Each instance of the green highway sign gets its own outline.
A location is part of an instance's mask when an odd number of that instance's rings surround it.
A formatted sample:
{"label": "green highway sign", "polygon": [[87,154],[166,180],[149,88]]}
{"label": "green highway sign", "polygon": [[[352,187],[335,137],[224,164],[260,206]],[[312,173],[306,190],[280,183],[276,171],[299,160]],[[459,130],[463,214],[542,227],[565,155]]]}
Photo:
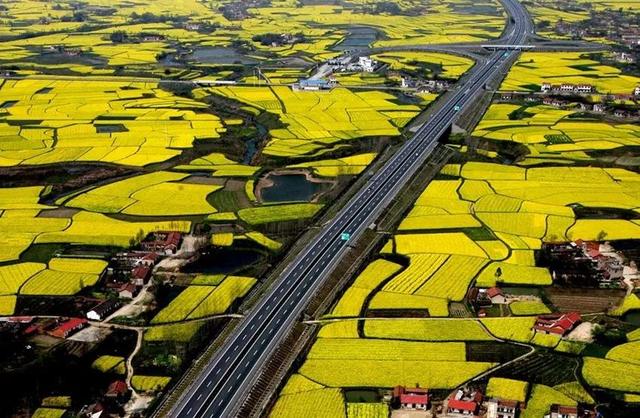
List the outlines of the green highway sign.
{"label": "green highway sign", "polygon": [[344,241],[348,241],[350,239],[351,235],[351,234],[345,232],[341,234],[341,240]]}

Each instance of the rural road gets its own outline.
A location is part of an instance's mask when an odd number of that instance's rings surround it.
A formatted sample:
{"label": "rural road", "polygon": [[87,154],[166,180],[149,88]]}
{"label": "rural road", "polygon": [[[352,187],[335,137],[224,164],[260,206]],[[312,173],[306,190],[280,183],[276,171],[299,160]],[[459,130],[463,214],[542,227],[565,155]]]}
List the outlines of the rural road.
{"label": "rural road", "polygon": [[[260,301],[240,323],[211,360],[206,364],[169,413],[171,417],[188,418],[211,417],[231,417],[235,415],[261,368],[299,318],[305,306],[338,262],[349,250],[348,241],[353,240],[375,220],[397,195],[403,186],[410,181],[436,147],[438,139],[445,133],[460,112],[466,107],[472,105],[487,82],[504,71],[515,51],[499,50],[492,53],[484,62],[480,62],[458,83],[458,87],[443,99],[440,107],[367,183],[300,253],[271,286]],[[511,20],[500,43],[508,45],[521,45],[533,32],[533,24],[523,6],[516,0],[502,0]]]}

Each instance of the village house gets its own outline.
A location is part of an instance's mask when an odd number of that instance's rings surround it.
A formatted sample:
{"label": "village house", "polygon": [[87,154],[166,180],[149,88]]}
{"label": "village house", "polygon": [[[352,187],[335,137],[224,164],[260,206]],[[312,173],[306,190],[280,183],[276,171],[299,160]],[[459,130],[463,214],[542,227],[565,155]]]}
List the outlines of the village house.
{"label": "village house", "polygon": [[483,398],[482,392],[478,390],[460,389],[450,396],[446,402],[446,414],[445,416],[453,418],[465,418],[472,417],[478,414]]}
{"label": "village house", "polygon": [[123,402],[126,398],[129,392],[128,386],[124,381],[120,380],[116,380],[110,384],[105,395],[105,397],[119,402]]}
{"label": "village house", "polygon": [[182,240],[182,234],[174,231],[168,232],[156,232],[152,234],[140,244],[143,250],[167,255],[175,254],[179,248]]}
{"label": "village house", "polygon": [[515,418],[519,412],[520,406],[518,401],[510,400],[505,400],[493,398],[486,402],[487,412],[487,418]]}
{"label": "village house", "polygon": [[363,72],[370,72],[368,73],[374,72],[377,65],[377,61],[374,60],[367,56],[362,56],[358,58],[358,65]]}
{"label": "village house", "polygon": [[124,299],[132,299],[138,295],[139,291],[139,287],[132,283],[127,283],[123,284],[117,289],[119,298]]}
{"label": "village house", "polygon": [[189,22],[184,25],[184,27],[185,29],[191,31],[199,31],[201,26],[199,23],[191,22]]}
{"label": "village house", "polygon": [[99,402],[83,406],[80,411],[79,416],[89,418],[100,418],[105,410],[104,406]]}
{"label": "village house", "polygon": [[563,406],[555,404],[551,406],[550,411],[549,418],[578,418],[578,408],[574,406]]}
{"label": "village house", "polygon": [[152,270],[149,266],[144,265],[140,265],[136,267],[131,271],[131,282],[136,286],[144,286],[147,282],[151,276]]}
{"label": "village house", "polygon": [[107,300],[100,303],[85,314],[88,320],[101,321],[117,310],[121,305],[117,300]]}
{"label": "village house", "polygon": [[158,42],[166,40],[164,35],[154,34],[147,34],[142,37],[142,41],[145,42]]}
{"label": "village house", "polygon": [[428,389],[416,387],[417,388],[406,388],[403,386],[396,386],[393,391],[393,402],[401,408],[403,409],[418,410],[427,410],[429,405],[430,399]]}
{"label": "village house", "polygon": [[492,304],[505,304],[506,302],[506,297],[505,297],[503,292],[500,288],[496,287],[493,287],[486,290],[487,295],[490,300]]}
{"label": "village house", "polygon": [[88,323],[86,319],[80,318],[71,318],[63,322],[53,329],[47,332],[51,336],[58,338],[65,339],[69,337],[85,327]]}
{"label": "village house", "polygon": [[533,328],[536,332],[540,332],[546,334],[551,334],[563,336],[567,334],[581,322],[581,315],[577,312],[568,312],[570,313],[559,314],[539,315],[537,318]]}
{"label": "village house", "polygon": [[626,52],[615,52],[614,55],[616,61],[620,63],[634,63],[635,61],[634,57],[633,55]]}
{"label": "village house", "polygon": [[313,91],[328,90],[333,88],[336,83],[330,80],[322,79],[305,79],[307,80],[302,80],[298,83],[293,85],[292,87],[294,91],[298,90]]}
{"label": "village house", "polygon": [[592,410],[586,409],[580,406],[565,406],[556,404],[552,404],[549,411],[545,416],[545,418],[596,418],[596,413]]}

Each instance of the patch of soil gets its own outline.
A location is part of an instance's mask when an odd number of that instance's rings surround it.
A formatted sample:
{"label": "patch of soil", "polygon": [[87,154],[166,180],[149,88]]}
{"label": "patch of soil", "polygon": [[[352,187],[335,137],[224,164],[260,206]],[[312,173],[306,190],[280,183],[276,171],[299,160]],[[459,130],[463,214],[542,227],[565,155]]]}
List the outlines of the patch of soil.
{"label": "patch of soil", "polygon": [[618,305],[625,294],[624,290],[611,289],[567,288],[552,287],[545,290],[546,296],[560,312],[578,311],[582,313],[594,313],[603,312],[612,307]]}

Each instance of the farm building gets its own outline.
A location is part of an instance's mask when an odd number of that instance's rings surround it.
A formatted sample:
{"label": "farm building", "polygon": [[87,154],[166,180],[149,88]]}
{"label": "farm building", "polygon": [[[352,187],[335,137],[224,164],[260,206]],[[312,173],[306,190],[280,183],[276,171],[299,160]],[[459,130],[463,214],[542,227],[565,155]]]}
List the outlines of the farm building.
{"label": "farm building", "polygon": [[297,84],[293,86],[294,91],[295,89],[311,91],[328,90],[334,87],[334,83],[329,80],[321,79],[305,79],[307,80],[302,80]]}
{"label": "farm building", "polygon": [[105,395],[105,397],[121,401],[125,399],[129,391],[127,384],[121,380],[116,380],[110,384]]}
{"label": "farm building", "polygon": [[507,400],[497,399],[493,398],[486,402],[487,410],[487,418],[514,418],[518,415],[519,409],[519,402],[512,400]]}
{"label": "farm building", "polygon": [[87,325],[87,320],[82,318],[71,318],[61,323],[55,328],[48,332],[48,334],[54,337],[61,338],[67,338],[83,328]]}
{"label": "farm building", "polygon": [[87,312],[86,317],[90,320],[101,321],[114,312],[120,307],[120,303],[116,300],[107,300],[100,303],[93,308]]}
{"label": "farm building", "polygon": [[488,288],[486,292],[488,297],[491,300],[492,304],[504,304],[506,303],[506,299],[503,292],[500,288],[496,287]]}
{"label": "farm building", "polygon": [[429,405],[430,397],[427,389],[423,388],[406,388],[403,386],[395,386],[393,393],[393,400],[395,404],[400,406],[401,409],[422,410],[427,410]]}
{"label": "farm building", "polygon": [[571,312],[563,314],[539,315],[533,327],[536,332],[541,332],[545,334],[553,334],[563,336],[570,332],[571,330],[581,322],[581,315],[577,312]]}
{"label": "farm building", "polygon": [[446,403],[446,416],[454,418],[464,418],[477,415],[479,411],[483,398],[483,393],[478,390],[460,389],[450,396]]}
{"label": "farm building", "polygon": [[138,288],[135,284],[131,283],[125,283],[127,284],[123,284],[117,289],[119,297],[125,299],[133,299],[138,293]]}
{"label": "farm building", "polygon": [[143,286],[147,282],[150,277],[152,272],[151,268],[145,265],[140,265],[136,267],[131,271],[131,280],[134,285],[139,286]]}

